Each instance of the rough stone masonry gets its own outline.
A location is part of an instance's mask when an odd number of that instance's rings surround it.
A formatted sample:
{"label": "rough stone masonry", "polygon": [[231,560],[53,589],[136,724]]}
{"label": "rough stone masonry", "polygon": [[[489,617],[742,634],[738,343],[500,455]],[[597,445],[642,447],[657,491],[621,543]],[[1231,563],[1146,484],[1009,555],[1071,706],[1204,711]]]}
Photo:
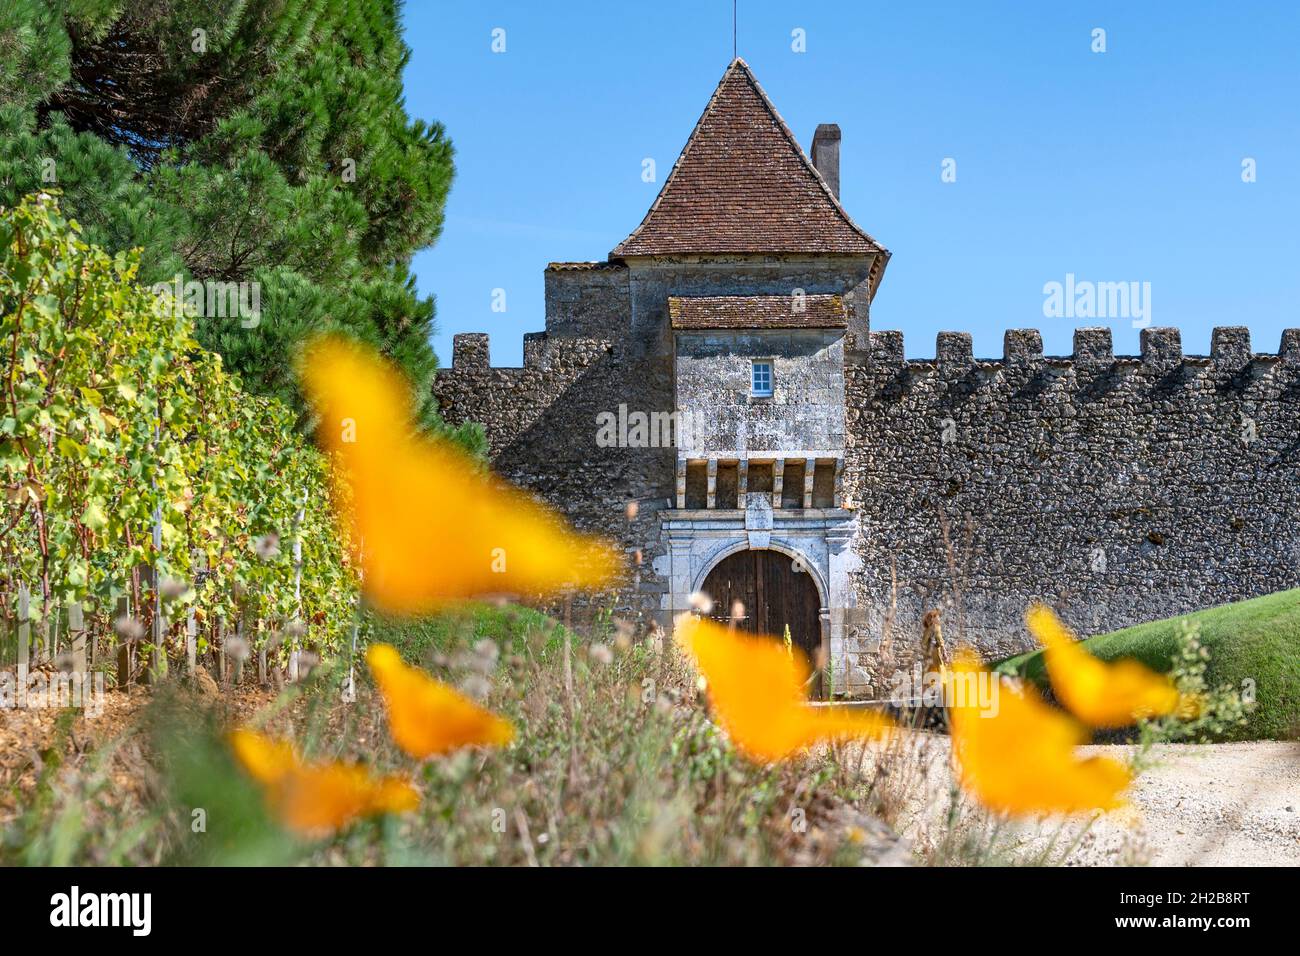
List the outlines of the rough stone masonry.
{"label": "rough stone masonry", "polygon": [[[493,368],[486,334],[456,335],[452,365],[433,386],[446,420],[484,423],[494,469],[561,510],[578,527],[619,541],[628,555],[628,576],[615,593],[591,596],[588,606],[667,625],[725,557],[747,550],[769,550],[790,558],[790,587],[815,585],[826,657],[836,693],[867,698],[885,693],[895,673],[915,661],[923,612],[940,607],[950,642],[966,640],[993,659],[1030,647],[1022,616],[1030,601],[1046,600],[1079,632],[1094,633],[1297,585],[1300,540],[1292,522],[1300,502],[1300,330],[1286,330],[1277,354],[1254,353],[1247,328],[1217,328],[1209,357],[1184,356],[1177,329],[1145,328],[1139,357],[1114,356],[1109,328],[1078,328],[1071,357],[1045,357],[1038,331],[1008,330],[1001,359],[975,359],[968,333],[940,333],[934,360],[906,360],[900,332],[870,331],[869,308],[890,254],[851,220],[838,202],[839,129],[818,126],[809,161],[745,64],[737,59],[727,71],[644,222],[601,263],[551,263],[545,275],[546,331],[525,336],[523,368]],[[667,448],[639,423],[671,413],[675,440]]]}

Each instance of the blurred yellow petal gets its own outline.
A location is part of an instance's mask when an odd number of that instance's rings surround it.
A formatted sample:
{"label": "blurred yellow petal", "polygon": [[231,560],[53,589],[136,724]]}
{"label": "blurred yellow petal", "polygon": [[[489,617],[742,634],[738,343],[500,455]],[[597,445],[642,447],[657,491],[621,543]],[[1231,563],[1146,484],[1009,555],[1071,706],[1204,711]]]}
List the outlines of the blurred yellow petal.
{"label": "blurred yellow petal", "polygon": [[238,729],[230,734],[231,745],[239,762],[254,779],[263,784],[274,784],[299,768],[299,763],[292,747],[285,743],[273,741],[262,735],[246,729]]}
{"label": "blurred yellow petal", "polygon": [[373,779],[363,768],[335,763],[303,768],[285,780],[276,794],[275,803],[282,818],[289,827],[303,834],[332,832],[359,818],[384,813],[402,813],[415,809],[419,801],[418,794],[409,783],[395,778]]}
{"label": "blurred yellow petal", "polygon": [[288,827],[305,835],[319,835],[337,830],[359,818],[384,813],[400,813],[416,809],[420,796],[408,781],[395,777],[374,778],[364,768],[337,763],[305,765],[298,759],[291,746],[246,729],[238,729],[229,737],[237,760],[252,777],[264,786],[268,804],[275,815]]}
{"label": "blurred yellow petal", "polygon": [[1051,610],[1040,604],[1030,608],[1026,617],[1029,630],[1045,647],[1046,666],[1056,698],[1076,716],[1091,726],[1099,728],[1116,728],[1129,726],[1139,719],[1167,715],[1179,705],[1179,695],[1169,678],[1153,671],[1137,661],[1126,659],[1109,663],[1092,656],[1062,624]]}
{"label": "blurred yellow petal", "polygon": [[568,587],[597,587],[611,580],[618,568],[617,556],[609,546],[571,532],[558,517],[529,496],[485,472],[480,465],[451,443],[415,432],[410,386],[400,373],[371,349],[337,337],[317,339],[306,351],[303,373],[305,389],[320,417],[317,438],[339,465],[335,487],[335,505],[347,527],[368,598],[380,609],[395,613],[423,613],[449,600],[501,593],[549,593]]}
{"label": "blurred yellow petal", "polygon": [[417,669],[404,664],[395,648],[385,644],[374,644],[367,651],[367,661],[387,706],[390,734],[394,742],[410,756],[423,758],[474,745],[506,745],[514,738],[514,728],[511,722],[479,706],[468,698]]}
{"label": "blurred yellow petal", "polygon": [[1074,748],[1087,741],[1086,730],[1067,715],[1045,703],[1031,686],[1019,691],[983,668],[973,653],[960,653],[944,683],[954,750],[963,787],[990,809],[1017,815],[1066,814],[1118,808],[1125,804],[1121,795],[1132,779],[1127,767],[1115,761],[1099,757],[1079,759]]}
{"label": "blurred yellow petal", "polygon": [[1140,825],[1144,819],[1139,809],[1131,803],[1126,803],[1108,814],[1108,821],[1113,825],[1132,829]]}
{"label": "blurred yellow petal", "polygon": [[762,763],[785,759],[812,745],[827,741],[881,737],[893,725],[882,715],[839,707],[816,707],[809,705],[804,688],[811,672],[802,654],[790,654],[782,642],[774,637],[751,636],[686,613],[676,623],[676,639],[695,662],[705,682],[714,711],[736,748],[750,759]]}

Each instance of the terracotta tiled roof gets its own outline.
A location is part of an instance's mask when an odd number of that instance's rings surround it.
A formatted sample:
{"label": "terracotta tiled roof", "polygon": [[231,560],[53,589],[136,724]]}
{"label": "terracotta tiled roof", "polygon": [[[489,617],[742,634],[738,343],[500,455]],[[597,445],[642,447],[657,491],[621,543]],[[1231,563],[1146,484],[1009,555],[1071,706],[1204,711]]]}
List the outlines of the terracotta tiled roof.
{"label": "terracotta tiled roof", "polygon": [[849,218],[765,95],[744,60],[736,59],[729,67],[647,215],[637,229],[611,252],[611,258],[638,255],[804,253],[880,255],[882,264],[888,253]]}
{"label": "terracotta tiled roof", "polygon": [[799,298],[783,295],[697,297],[669,296],[668,303],[671,324],[674,329],[718,329],[845,328],[848,320],[842,296],[830,294],[812,294]]}

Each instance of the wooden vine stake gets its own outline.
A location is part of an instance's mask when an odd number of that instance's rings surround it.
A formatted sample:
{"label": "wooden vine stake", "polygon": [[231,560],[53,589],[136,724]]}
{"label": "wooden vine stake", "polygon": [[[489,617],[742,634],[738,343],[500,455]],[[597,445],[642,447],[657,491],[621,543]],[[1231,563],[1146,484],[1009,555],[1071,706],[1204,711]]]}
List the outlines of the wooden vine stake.
{"label": "wooden vine stake", "polygon": [[17,648],[17,666],[20,685],[24,686],[30,666],[30,624],[29,620],[30,610],[30,593],[25,584],[20,584],[18,591]]}
{"label": "wooden vine stake", "polygon": [[351,703],[355,701],[355,658],[358,640],[360,609],[360,597],[356,608],[351,629],[349,665],[348,674],[343,685],[343,699],[345,703]]}
{"label": "wooden vine stake", "polygon": [[[118,633],[117,663],[117,676],[116,685],[118,689],[124,690],[132,683],[134,669],[135,643],[129,635]],[[129,618],[131,609],[129,599],[124,596],[117,601],[116,619]]]}
{"label": "wooden vine stake", "polygon": [[246,654],[247,645],[244,641],[244,617],[242,607],[238,613],[236,625],[236,638],[240,652],[234,656],[232,682],[237,688],[242,682],[243,672],[243,661]]}
{"label": "wooden vine stake", "polygon": [[152,540],[154,563],[150,571],[150,582],[153,588],[154,600],[151,634],[152,646],[150,657],[149,679],[151,683],[155,683],[167,674],[167,659],[164,638],[165,633],[162,594],[162,582],[157,561],[162,549],[162,513],[160,505],[155,507],[153,518]]}
{"label": "wooden vine stake", "polygon": [[50,612],[42,618],[39,626],[41,637],[40,642],[42,650],[39,660],[43,662],[53,661],[58,654],[58,626],[60,605],[56,602],[51,606],[47,603]]}
{"label": "wooden vine stake", "polygon": [[[197,643],[198,629],[195,606],[191,605],[187,611],[186,622],[186,672],[189,677],[194,678],[197,668]],[[193,552],[192,565],[195,577],[194,584],[196,591],[202,575],[207,569],[206,552],[200,548]]]}
{"label": "wooden vine stake", "polygon": [[224,630],[222,618],[217,617],[213,623],[215,640],[217,673],[217,678],[224,688],[227,681],[228,667],[226,649],[224,639]]}
{"label": "wooden vine stake", "polygon": [[[293,549],[295,616],[295,623],[301,624],[302,618],[301,584],[303,563],[302,550],[302,526],[305,520],[305,507],[307,500],[307,494],[304,490],[299,510],[295,514]],[[299,678],[299,632],[302,627],[294,627],[289,662],[289,682],[297,682]]]}
{"label": "wooden vine stake", "polygon": [[73,665],[74,674],[86,675],[88,671],[87,649],[83,607],[80,602],[74,602],[68,607],[67,620],[67,627]]}
{"label": "wooden vine stake", "polygon": [[[264,639],[258,650],[258,680],[259,686],[263,686],[267,684],[268,680],[267,665],[267,647]],[[260,617],[257,621],[256,633],[265,634],[264,623]]]}
{"label": "wooden vine stake", "polygon": [[186,626],[186,672],[191,678],[195,675],[197,668],[197,624],[195,610],[191,605],[187,613]]}
{"label": "wooden vine stake", "polygon": [[351,632],[348,674],[343,689],[343,701],[350,704],[356,700],[355,687],[355,661],[359,632],[359,625],[363,607],[364,581],[363,559],[364,555],[364,540],[360,540],[358,550],[358,580],[359,584]]}

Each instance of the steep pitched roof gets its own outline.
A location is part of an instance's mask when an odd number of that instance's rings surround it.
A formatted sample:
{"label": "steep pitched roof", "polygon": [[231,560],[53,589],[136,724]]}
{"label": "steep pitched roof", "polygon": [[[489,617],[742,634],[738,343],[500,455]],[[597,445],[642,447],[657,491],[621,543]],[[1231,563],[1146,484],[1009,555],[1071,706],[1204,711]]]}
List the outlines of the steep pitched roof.
{"label": "steep pitched roof", "polygon": [[738,58],[728,68],[650,210],[638,228],[611,252],[611,258],[639,255],[782,253],[879,254],[882,261],[889,253],[849,218],[772,105],[744,61]]}
{"label": "steep pitched roof", "polygon": [[823,329],[846,328],[847,313],[843,297],[832,294],[812,294],[797,298],[786,295],[726,296],[668,296],[668,308],[672,328],[683,330],[729,329]]}

